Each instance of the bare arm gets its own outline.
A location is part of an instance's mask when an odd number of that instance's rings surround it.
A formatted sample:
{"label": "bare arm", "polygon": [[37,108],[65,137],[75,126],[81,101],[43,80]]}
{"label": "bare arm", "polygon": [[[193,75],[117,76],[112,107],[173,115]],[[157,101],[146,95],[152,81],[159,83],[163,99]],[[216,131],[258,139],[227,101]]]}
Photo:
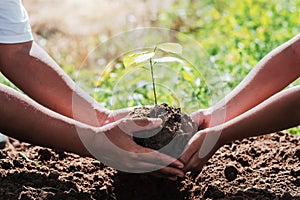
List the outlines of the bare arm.
{"label": "bare arm", "polygon": [[[75,84],[71,79],[55,62],[49,55],[36,44],[33,42],[25,42],[27,43],[13,44],[0,44],[0,66],[1,72],[19,88],[34,100],[48,108],[67,117],[74,118],[79,121],[95,126],[101,125],[104,120],[108,117],[109,111],[101,106],[90,97],[82,92]],[[76,114],[72,112],[76,110]]]}
{"label": "bare arm", "polygon": [[227,122],[222,126],[223,130],[221,135],[221,139],[223,143],[231,142],[235,140],[242,139],[248,137],[257,136],[274,132],[297,126],[300,124],[300,86],[298,86],[281,92],[271,97],[262,103],[252,109],[237,117]]}
{"label": "bare arm", "polygon": [[[224,122],[230,120],[252,108],[259,104],[284,88],[295,80],[300,76],[300,33],[298,35],[273,50],[262,59],[252,70],[238,86],[223,99],[205,113],[204,123],[205,123],[203,127],[210,127]],[[201,110],[193,114],[193,118],[203,119],[197,114],[204,114]],[[198,123],[201,125],[201,121]]]}
{"label": "bare arm", "polygon": [[157,128],[161,123],[161,119],[122,119],[99,128],[87,125],[59,114],[42,106],[26,96],[6,86],[0,84],[0,132],[20,140],[47,147],[58,148],[85,156],[92,156],[110,166],[123,171],[138,172],[153,172],[154,175],[160,176],[174,180],[178,176],[184,176],[183,172],[179,168],[183,168],[183,164],[168,156],[147,148],[137,145],[132,139],[131,134],[136,131]]}
{"label": "bare arm", "polygon": [[206,162],[214,153],[214,152],[224,144],[237,140],[249,137],[261,135],[283,130],[300,124],[300,86],[297,86],[274,95],[257,106],[229,121],[221,125],[205,129],[195,134],[189,143],[186,151],[180,159],[186,164],[184,171],[193,170],[200,170]]}
{"label": "bare arm", "polygon": [[82,143],[76,131],[76,126],[82,129],[93,130],[93,128],[66,117],[50,110],[42,106],[28,97],[4,85],[0,84],[0,131],[11,137],[27,142],[43,146],[62,149],[82,155],[90,155]]}
{"label": "bare arm", "polygon": [[[207,110],[201,110],[191,114],[193,118],[203,130],[195,134],[188,144],[185,152],[180,159],[186,164],[184,171],[201,169],[206,162],[214,153],[219,147],[226,143],[243,138],[261,135],[286,129],[300,124],[300,86],[296,87],[280,92],[284,88],[300,76],[300,33],[293,38],[272,51],[261,60],[257,65],[236,88],[215,106]],[[225,118],[219,117],[223,115]]]}

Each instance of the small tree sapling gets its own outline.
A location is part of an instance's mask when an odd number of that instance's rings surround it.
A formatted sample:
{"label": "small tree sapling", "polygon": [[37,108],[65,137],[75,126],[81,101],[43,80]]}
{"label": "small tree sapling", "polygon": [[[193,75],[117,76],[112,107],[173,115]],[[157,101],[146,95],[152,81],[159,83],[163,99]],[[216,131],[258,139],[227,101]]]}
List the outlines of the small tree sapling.
{"label": "small tree sapling", "polygon": [[[131,113],[129,115],[134,118],[137,117],[149,117],[160,118],[164,121],[162,127],[154,130],[140,131],[133,134],[134,141],[138,144],[143,146],[161,151],[174,157],[178,157],[182,152],[186,144],[193,133],[197,131],[197,126],[188,115],[182,112],[180,108],[175,108],[164,103],[157,105],[157,98],[155,78],[154,73],[156,64],[161,63],[169,63],[173,62],[184,63],[184,61],[177,56],[182,54],[182,46],[177,43],[163,43],[157,45],[152,49],[141,52],[136,52],[124,57],[123,63],[125,67],[143,67],[148,64],[150,65],[150,72],[152,83],[154,102],[154,107],[152,108],[145,107],[137,108]],[[168,54],[168,56],[163,56],[159,57],[159,51],[162,51],[163,55]]]}

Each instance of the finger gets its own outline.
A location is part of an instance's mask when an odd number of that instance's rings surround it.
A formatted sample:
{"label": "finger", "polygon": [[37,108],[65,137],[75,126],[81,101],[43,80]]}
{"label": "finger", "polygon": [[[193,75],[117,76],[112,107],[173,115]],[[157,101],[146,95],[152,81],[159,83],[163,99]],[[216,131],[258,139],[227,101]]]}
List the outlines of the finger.
{"label": "finger", "polygon": [[174,181],[176,181],[178,177],[176,176],[171,176],[163,174],[159,172],[154,172],[150,173],[150,175],[160,178],[168,179]]}
{"label": "finger", "polygon": [[122,131],[126,133],[131,135],[134,131],[135,132],[143,130],[150,130],[158,127],[162,124],[162,120],[158,118],[136,118],[132,119],[124,119],[118,126]]}
{"label": "finger", "polygon": [[197,141],[202,139],[200,138],[202,133],[201,132],[197,132],[189,141],[182,155],[179,159],[181,161],[185,164],[189,162],[189,161],[192,157],[194,153],[198,152],[198,148],[200,145],[200,141]]}
{"label": "finger", "polygon": [[190,116],[193,121],[199,126],[201,126],[201,125],[203,122],[203,118],[200,113],[199,111],[196,111],[191,113],[190,112]]}
{"label": "finger", "polygon": [[185,173],[189,171],[193,170],[193,165],[195,162],[194,156],[196,153],[192,155],[189,160],[186,164],[183,170]]}
{"label": "finger", "polygon": [[171,177],[171,180],[175,180],[179,177],[180,178],[184,178],[185,175],[183,171],[172,167],[167,166],[165,167],[160,169],[160,170],[152,172],[150,174],[155,176],[164,178],[168,178],[170,179]]}
{"label": "finger", "polygon": [[184,164],[180,161],[172,157],[154,150],[152,149],[141,147],[142,148],[147,150],[149,152],[143,155],[143,159],[148,161],[149,162],[160,165],[161,166],[169,166],[173,168],[182,169],[184,168]]}
{"label": "finger", "polygon": [[184,163],[179,160],[176,160],[170,164],[170,166],[175,167],[179,169],[183,169],[184,167]]}
{"label": "finger", "polygon": [[150,129],[152,128],[156,128],[158,126],[162,124],[162,119],[158,118],[135,118],[131,120],[131,121],[137,125],[142,127],[146,127]]}
{"label": "finger", "polygon": [[198,129],[201,130],[207,128],[209,126],[209,122],[211,119],[211,111],[207,109],[203,109],[205,110],[200,110],[190,113],[190,116],[194,122],[198,125]]}
{"label": "finger", "polygon": [[189,162],[188,162],[183,170],[184,172],[191,171],[191,170],[194,171],[200,171],[204,165],[205,163],[205,161],[204,160],[200,160],[197,155],[197,152],[194,154],[193,155]]}
{"label": "finger", "polygon": [[131,172],[142,173],[140,172],[152,174],[153,172],[157,172],[166,177],[184,177],[184,173],[182,170],[172,167],[168,166],[164,166],[157,164],[150,163],[145,161],[137,161],[132,160],[130,164],[127,165],[127,170],[130,170]]}
{"label": "finger", "polygon": [[179,159],[183,164],[184,162],[185,167],[184,167],[185,169],[186,165],[189,161],[192,155],[191,153],[184,153]]}
{"label": "finger", "polygon": [[151,105],[146,105],[142,107],[150,108],[153,108],[155,106]]}
{"label": "finger", "polygon": [[133,108],[121,108],[123,109],[114,110],[110,112],[109,118],[113,120],[111,121],[116,121],[125,117],[132,111],[133,111]]}
{"label": "finger", "polygon": [[182,178],[186,175],[185,174],[183,171],[176,168],[171,167],[167,166],[163,168],[162,168],[159,170],[157,171],[161,174],[165,175],[169,177],[174,177],[174,176]]}
{"label": "finger", "polygon": [[211,157],[217,149],[212,150],[214,151],[209,152],[209,154],[208,154],[204,157],[203,158],[199,156],[199,152],[195,152],[192,156],[189,162],[188,162],[183,170],[185,173],[188,170],[200,171],[206,163]]}
{"label": "finger", "polygon": [[[109,117],[110,119],[110,121],[116,121],[125,117],[128,116],[129,113],[133,111],[134,111],[135,108],[139,108],[141,106],[133,106],[135,107],[124,108],[116,110],[110,111]],[[147,105],[145,106],[142,107],[152,108],[154,106],[152,105]]]}

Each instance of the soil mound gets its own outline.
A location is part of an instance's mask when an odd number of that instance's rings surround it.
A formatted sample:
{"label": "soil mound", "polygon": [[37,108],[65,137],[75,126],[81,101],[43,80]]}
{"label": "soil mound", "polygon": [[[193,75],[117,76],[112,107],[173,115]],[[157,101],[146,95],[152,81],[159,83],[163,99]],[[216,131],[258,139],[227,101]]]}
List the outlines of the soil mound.
{"label": "soil mound", "polygon": [[135,108],[133,112],[128,115],[133,118],[144,117],[157,118],[161,118],[163,122],[161,127],[156,129],[152,130],[141,131],[134,133],[134,139],[137,144],[160,151],[166,154],[170,155],[174,157],[179,157],[183,150],[185,146],[191,137],[197,130],[197,124],[186,114],[182,112],[180,108],[176,108],[172,107],[165,103],[163,104],[157,105],[152,108],[147,107],[143,107]]}

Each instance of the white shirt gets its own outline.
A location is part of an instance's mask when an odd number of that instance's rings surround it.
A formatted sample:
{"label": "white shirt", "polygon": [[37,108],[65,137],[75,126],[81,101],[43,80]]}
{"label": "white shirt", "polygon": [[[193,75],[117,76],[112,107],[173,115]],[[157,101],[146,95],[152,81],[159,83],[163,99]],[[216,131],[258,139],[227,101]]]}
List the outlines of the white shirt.
{"label": "white shirt", "polygon": [[18,43],[25,42],[33,40],[31,29],[27,12],[23,6],[21,0],[0,0],[0,43]]}

